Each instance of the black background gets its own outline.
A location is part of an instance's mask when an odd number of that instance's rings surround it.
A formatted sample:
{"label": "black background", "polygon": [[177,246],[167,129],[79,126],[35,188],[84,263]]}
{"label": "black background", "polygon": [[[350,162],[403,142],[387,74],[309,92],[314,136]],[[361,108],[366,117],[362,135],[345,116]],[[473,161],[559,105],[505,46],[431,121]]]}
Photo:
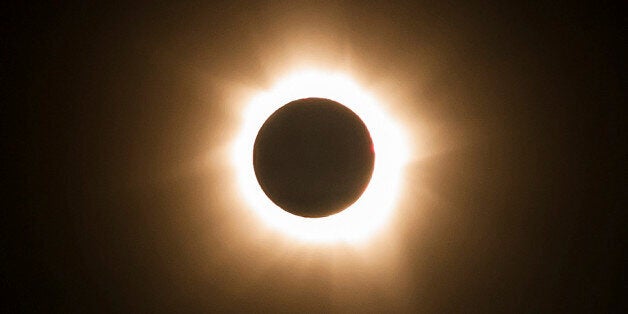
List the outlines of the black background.
{"label": "black background", "polygon": [[[31,4],[16,8],[3,3],[3,85],[7,91],[2,111],[7,190],[4,211],[3,286],[11,291],[8,309],[46,311],[153,311],[176,312],[257,310],[479,312],[606,312],[620,307],[620,287],[625,286],[625,169],[623,91],[625,22],[618,5],[610,2],[524,4],[452,2],[243,3],[232,2],[161,5],[130,4]],[[416,115],[434,122],[453,145],[449,150],[408,166],[409,184],[400,213],[406,215],[393,231],[400,235],[402,258],[409,268],[408,302],[400,305],[380,295],[387,287],[375,287],[363,301],[337,308],[328,295],[323,274],[312,272],[297,291],[287,291],[291,273],[281,266],[265,270],[268,274],[245,290],[237,279],[243,267],[255,268],[256,262],[232,251],[263,253],[274,248],[271,240],[246,242],[229,237],[238,220],[230,212],[224,185],[233,173],[220,162],[202,172],[186,166],[230,139],[240,120],[236,111],[226,105],[232,92],[219,82],[262,86],[273,78],[263,71],[266,63],[282,63],[282,57],[271,52],[291,42],[272,35],[292,28],[306,31],[297,41],[312,40],[309,58],[336,44],[350,50],[359,72],[371,81],[392,77],[405,97],[406,107],[397,108],[409,124]],[[440,201],[427,210],[428,228],[414,228],[412,181],[419,177]],[[203,95],[198,88],[204,74],[208,83]],[[207,269],[204,277],[193,269]],[[200,211],[210,216],[200,222]]]}

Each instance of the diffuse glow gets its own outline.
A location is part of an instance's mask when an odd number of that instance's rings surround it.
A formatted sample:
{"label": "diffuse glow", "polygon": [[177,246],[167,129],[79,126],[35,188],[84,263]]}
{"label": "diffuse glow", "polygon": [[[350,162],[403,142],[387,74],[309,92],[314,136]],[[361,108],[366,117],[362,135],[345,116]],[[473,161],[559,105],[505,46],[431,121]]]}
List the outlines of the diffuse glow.
{"label": "diffuse glow", "polygon": [[[272,88],[253,97],[245,108],[241,130],[234,141],[232,149],[232,161],[236,171],[238,184],[246,201],[262,221],[276,230],[297,239],[312,242],[358,242],[367,239],[387,223],[395,207],[402,181],[402,172],[409,156],[408,146],[400,126],[383,110],[374,97],[364,90],[350,78],[341,74],[310,70],[292,74],[278,81]],[[309,97],[327,98],[339,102],[352,110],[363,120],[371,135],[375,152],[375,162],[371,181],[360,198],[348,208],[337,214],[321,218],[306,218],[290,214],[277,206],[266,196],[257,182],[252,162],[253,148],[257,133],[267,118],[276,110],[291,101]]]}

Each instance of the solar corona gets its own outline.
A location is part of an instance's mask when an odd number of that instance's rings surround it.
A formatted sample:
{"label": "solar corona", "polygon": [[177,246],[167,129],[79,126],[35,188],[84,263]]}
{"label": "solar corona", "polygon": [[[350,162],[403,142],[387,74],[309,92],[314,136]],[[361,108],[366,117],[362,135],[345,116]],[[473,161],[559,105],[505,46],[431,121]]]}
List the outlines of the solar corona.
{"label": "solar corona", "polygon": [[[248,206],[267,226],[294,239],[311,243],[361,242],[373,236],[387,224],[394,210],[402,182],[402,171],[409,154],[408,147],[402,127],[390,116],[376,98],[346,74],[314,70],[303,70],[288,75],[278,80],[269,90],[261,91],[252,97],[245,107],[240,131],[232,146],[232,162],[237,174],[238,185]],[[283,149],[271,149],[279,144]]]}

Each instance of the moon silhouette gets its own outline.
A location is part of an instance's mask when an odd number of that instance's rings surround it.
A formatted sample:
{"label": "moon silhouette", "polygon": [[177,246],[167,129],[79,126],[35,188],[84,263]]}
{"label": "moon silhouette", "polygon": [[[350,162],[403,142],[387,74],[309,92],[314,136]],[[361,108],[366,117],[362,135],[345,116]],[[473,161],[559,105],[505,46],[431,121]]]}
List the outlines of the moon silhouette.
{"label": "moon silhouette", "polygon": [[373,171],[375,156],[371,136],[366,126],[357,114],[338,102],[323,98],[305,98],[290,102],[277,110],[267,119],[258,132],[253,149],[253,162],[256,178],[263,191],[273,203],[291,214],[311,218],[319,218],[335,214],[347,208],[359,198],[367,187]]}

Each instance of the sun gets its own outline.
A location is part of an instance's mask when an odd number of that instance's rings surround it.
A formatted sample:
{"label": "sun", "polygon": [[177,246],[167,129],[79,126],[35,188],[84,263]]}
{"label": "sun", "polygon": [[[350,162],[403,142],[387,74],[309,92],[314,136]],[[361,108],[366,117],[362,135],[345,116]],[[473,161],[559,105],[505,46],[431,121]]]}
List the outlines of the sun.
{"label": "sun", "polygon": [[[401,125],[388,114],[374,96],[360,86],[350,77],[345,74],[315,70],[304,70],[287,75],[276,82],[269,90],[260,92],[252,97],[244,109],[241,129],[233,142],[231,159],[237,176],[237,181],[241,194],[249,208],[254,211],[261,221],[275,230],[295,239],[311,243],[335,243],[339,242],[352,243],[362,242],[376,234],[389,222],[396,205],[402,185],[403,170],[409,156],[408,145]],[[277,206],[267,197],[257,182],[252,161],[254,141],[259,130],[268,117],[275,111],[292,100],[315,97],[331,99],[344,105],[353,111],[363,120],[371,135],[375,152],[375,162],[371,180],[361,197],[348,208],[336,214],[321,218],[306,218],[290,214]]]}

